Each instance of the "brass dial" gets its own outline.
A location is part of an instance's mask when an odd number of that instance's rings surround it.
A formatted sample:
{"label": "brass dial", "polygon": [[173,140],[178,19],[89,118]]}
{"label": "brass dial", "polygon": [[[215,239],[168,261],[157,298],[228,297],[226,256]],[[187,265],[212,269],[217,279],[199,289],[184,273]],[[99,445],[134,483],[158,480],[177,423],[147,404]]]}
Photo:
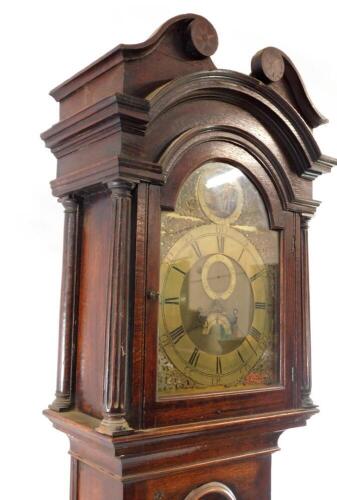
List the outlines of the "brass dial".
{"label": "brass dial", "polygon": [[213,224],[196,227],[179,239],[171,249],[162,263],[161,274],[161,292],[160,341],[168,357],[176,368],[198,383],[210,385],[231,384],[248,372],[256,363],[264,351],[266,338],[270,325],[270,316],[267,304],[269,300],[266,269],[260,255],[254,246],[238,231],[227,226],[220,228],[225,234],[222,248],[219,248],[218,227]]}
{"label": "brass dial", "polygon": [[209,162],[196,170],[185,182],[178,197],[175,211],[162,213],[159,327],[159,349],[158,392],[160,397],[174,394],[205,393],[227,389],[260,387],[277,383],[279,353],[276,349],[277,341],[275,298],[278,275],[278,232],[270,230],[267,214],[259,193],[249,180],[238,168],[219,162]]}
{"label": "brass dial", "polygon": [[[203,287],[209,298],[216,300],[226,300],[232,293],[236,285],[236,275],[234,267],[230,259],[226,256],[222,254],[213,254],[207,258],[202,267],[201,278]],[[228,271],[229,277],[228,284],[225,285],[222,290],[218,288],[222,286]],[[210,271],[217,266],[216,276],[210,277]],[[221,270],[222,266],[225,270]]]}

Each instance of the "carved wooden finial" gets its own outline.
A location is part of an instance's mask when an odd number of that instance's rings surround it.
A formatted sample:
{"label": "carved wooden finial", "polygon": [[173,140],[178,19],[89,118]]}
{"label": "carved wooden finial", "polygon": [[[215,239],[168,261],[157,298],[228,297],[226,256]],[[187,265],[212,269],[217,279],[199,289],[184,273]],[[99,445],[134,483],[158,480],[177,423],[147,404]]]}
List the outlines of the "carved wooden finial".
{"label": "carved wooden finial", "polygon": [[256,53],[252,59],[251,64],[252,76],[271,86],[277,92],[288,100],[297,110],[309,127],[313,128],[318,126],[327,122],[327,120],[314,106],[308,94],[299,72],[291,60],[285,53],[278,49],[273,47],[268,47]]}
{"label": "carved wooden finial", "polygon": [[281,53],[278,49],[271,47],[267,47],[256,54],[253,58],[251,63],[253,75],[266,83],[278,81],[282,78],[284,74],[285,68],[284,60]]}
{"label": "carved wooden finial", "polygon": [[194,56],[209,57],[213,55],[217,49],[218,45],[218,37],[216,31],[211,23],[204,18],[200,17],[197,17],[189,24],[188,29],[188,34],[189,38],[187,46],[188,51]]}

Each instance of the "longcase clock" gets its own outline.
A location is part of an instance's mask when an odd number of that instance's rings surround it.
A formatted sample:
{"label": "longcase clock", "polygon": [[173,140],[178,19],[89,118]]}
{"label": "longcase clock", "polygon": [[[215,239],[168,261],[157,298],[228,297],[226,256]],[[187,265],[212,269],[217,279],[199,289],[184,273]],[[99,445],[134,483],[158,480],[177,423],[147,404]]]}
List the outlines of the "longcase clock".
{"label": "longcase clock", "polygon": [[53,193],[61,202],[65,210],[64,251],[61,298],[57,386],[55,399],[45,413],[57,429],[69,435],[71,462],[71,500],[192,500],[203,499],[270,500],[271,455],[278,450],[278,438],[285,429],[303,425],[318,409],[311,399],[309,300],[308,283],[308,222],[319,204],[312,197],[312,181],[335,165],[337,161],[321,154],[311,129],[327,121],[312,105],[297,70],[287,55],[272,46],[254,55],[250,75],[215,68],[210,57],[217,49],[217,35],[211,24],[201,16],[190,14],[170,19],[146,43],[119,46],[50,92],[60,104],[60,121],[41,136],[57,159],[57,177],[51,184]]}

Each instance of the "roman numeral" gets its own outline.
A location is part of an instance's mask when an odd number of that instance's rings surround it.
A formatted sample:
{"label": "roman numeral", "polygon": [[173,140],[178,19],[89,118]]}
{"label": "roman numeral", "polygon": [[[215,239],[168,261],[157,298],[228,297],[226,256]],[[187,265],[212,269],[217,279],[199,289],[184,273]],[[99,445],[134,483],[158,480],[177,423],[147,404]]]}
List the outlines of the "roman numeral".
{"label": "roman numeral", "polygon": [[171,298],[166,298],[164,299],[164,303],[167,304],[179,305],[180,301],[179,297],[169,297]]}
{"label": "roman numeral", "polygon": [[250,277],[250,281],[252,282],[261,277],[265,275],[266,273],[266,269],[263,269],[261,270],[252,276]]}
{"label": "roman numeral", "polygon": [[254,348],[250,341],[249,341],[248,337],[246,337],[246,341],[252,350],[255,354],[256,356],[257,354],[257,353]]}
{"label": "roman numeral", "polygon": [[185,334],[185,333],[184,329],[182,325],[176,328],[176,329],[170,332],[170,336],[173,343],[176,344],[180,341]]}
{"label": "roman numeral", "polygon": [[196,367],[200,356],[199,349],[197,348],[195,348],[191,355],[189,360],[188,362],[191,366]]}
{"label": "roman numeral", "polygon": [[237,353],[242,363],[244,363],[245,362],[243,357],[239,350],[238,349]]}
{"label": "roman numeral", "polygon": [[261,332],[256,329],[257,328],[252,327],[249,333],[253,337],[256,342],[259,342],[261,337]]}
{"label": "roman numeral", "polygon": [[266,303],[264,302],[255,302],[255,309],[266,309]]}
{"label": "roman numeral", "polygon": [[218,374],[222,374],[222,369],[221,358],[218,356],[217,355],[216,362],[216,373]]}
{"label": "roman numeral", "polygon": [[172,266],[172,270],[173,269],[178,272],[184,275],[186,275],[186,272],[185,272],[176,266]]}
{"label": "roman numeral", "polygon": [[190,243],[192,248],[199,259],[200,258],[202,257],[202,252],[201,254],[200,248],[197,241],[191,241]]}
{"label": "roman numeral", "polygon": [[225,238],[225,234],[224,227],[221,225],[217,225],[216,228],[217,237],[217,241],[218,249],[219,253],[223,253],[224,251]]}

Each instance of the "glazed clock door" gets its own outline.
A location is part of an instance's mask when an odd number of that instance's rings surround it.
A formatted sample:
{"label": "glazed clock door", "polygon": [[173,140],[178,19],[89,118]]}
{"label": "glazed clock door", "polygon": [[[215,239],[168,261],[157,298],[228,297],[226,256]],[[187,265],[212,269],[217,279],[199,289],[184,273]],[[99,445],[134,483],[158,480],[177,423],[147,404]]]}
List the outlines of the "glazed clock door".
{"label": "glazed clock door", "polygon": [[238,168],[219,162],[210,162],[197,169],[184,184],[179,194],[175,212],[163,211],[161,217],[161,257],[159,299],[157,389],[159,398],[269,386],[279,383],[279,339],[278,302],[279,274],[279,232],[269,230],[266,212],[257,190]]}
{"label": "glazed clock door", "polygon": [[[285,230],[271,229],[267,210],[258,189],[239,167],[224,161],[207,161],[190,173],[180,187],[173,210],[162,209],[160,213],[159,267],[157,302],[151,306],[156,309],[155,355],[156,375],[152,388],[153,408],[164,411],[167,421],[180,413],[189,421],[193,407],[197,414],[208,408],[211,412],[209,419],[225,414],[224,405],[229,413],[252,411],[251,405],[263,404],[263,397],[280,404],[285,391],[284,361],[283,357],[285,336],[281,331],[281,275],[282,245],[284,246]],[[185,408],[191,408],[190,415]],[[155,418],[156,425],[161,421]]]}

